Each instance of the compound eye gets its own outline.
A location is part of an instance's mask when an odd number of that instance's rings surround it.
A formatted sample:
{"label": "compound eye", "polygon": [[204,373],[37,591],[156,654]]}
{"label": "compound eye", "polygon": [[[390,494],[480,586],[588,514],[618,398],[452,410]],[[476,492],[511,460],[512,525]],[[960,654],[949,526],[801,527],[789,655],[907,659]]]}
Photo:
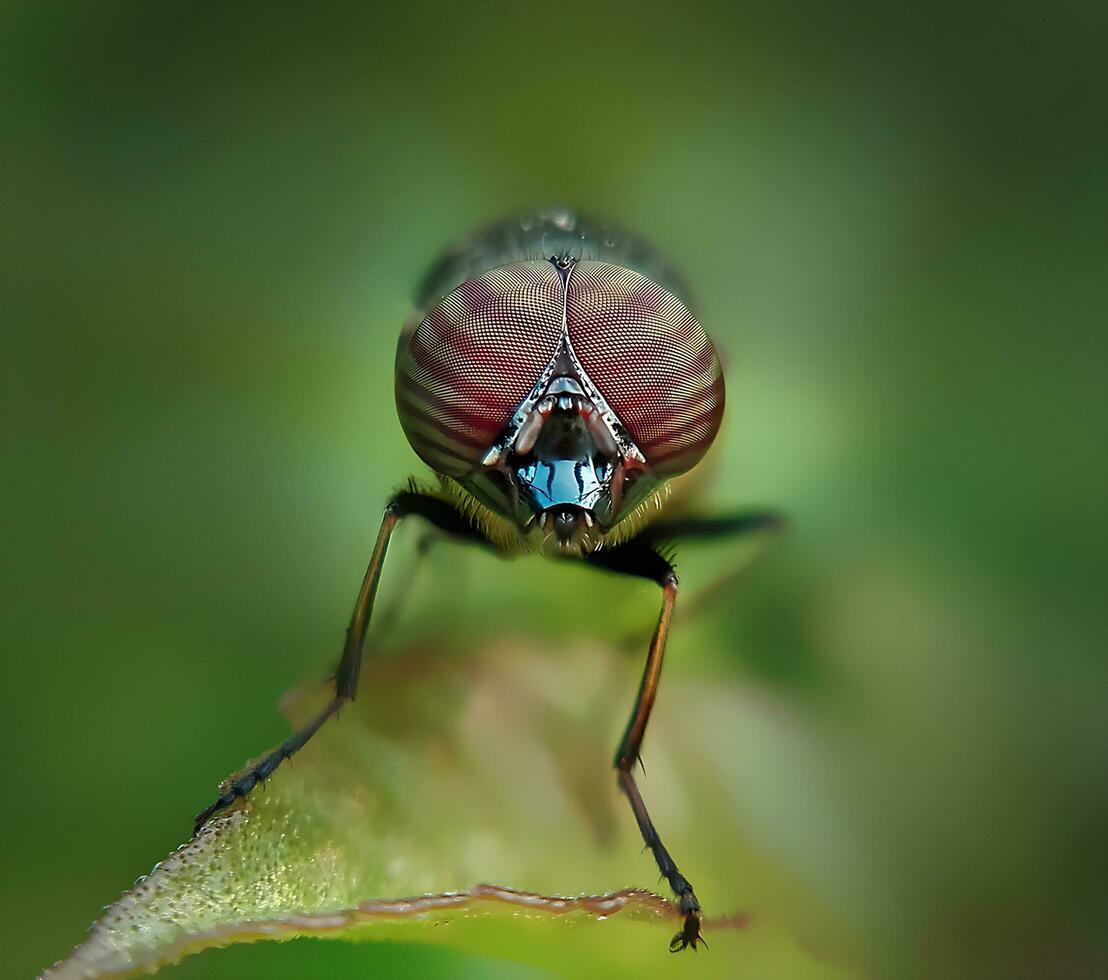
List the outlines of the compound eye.
{"label": "compound eye", "polygon": [[462,284],[436,304],[418,325],[398,355],[396,370],[396,401],[401,424],[415,452],[434,470],[460,479],[475,467],[508,423],[517,406],[530,391],[552,355],[562,332],[563,294],[562,279],[550,261],[516,263],[497,268]]}
{"label": "compound eye", "polygon": [[610,263],[583,261],[574,270],[569,283],[566,312],[570,339],[582,366],[633,438],[658,476],[669,479],[691,468],[704,455],[719,430],[725,398],[722,370],[715,347],[684,302],[666,288],[639,273]]}

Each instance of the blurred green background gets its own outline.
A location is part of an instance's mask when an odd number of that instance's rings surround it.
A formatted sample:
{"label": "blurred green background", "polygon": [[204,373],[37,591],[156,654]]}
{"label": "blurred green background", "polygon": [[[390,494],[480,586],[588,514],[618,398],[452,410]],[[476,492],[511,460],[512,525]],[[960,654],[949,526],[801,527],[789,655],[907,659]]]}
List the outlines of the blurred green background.
{"label": "blurred green background", "polygon": [[[392,352],[416,279],[439,248],[480,221],[555,200],[632,225],[657,241],[690,278],[704,322],[728,358],[729,409],[703,506],[775,505],[793,519],[792,534],[666,668],[727,673],[816,739],[801,751],[766,734],[764,773],[738,807],[755,847],[843,920],[872,976],[1080,977],[1106,974],[1108,775],[1103,595],[1106,146],[1103,110],[1104,7],[1097,4],[923,7],[672,5],[241,5],[5,3],[0,26],[2,177],[3,633],[0,894],[3,976],[27,976],[67,953],[104,905],[180,841],[220,777],[284,733],[275,705],[284,690],[329,670],[386,494],[417,468],[392,410]],[[300,942],[207,953],[167,972],[171,976],[538,976],[535,970],[445,949]],[[591,580],[549,615],[602,636],[613,624],[588,598],[602,587],[609,608],[627,593]],[[526,567],[537,591],[555,580],[535,561]],[[494,601],[495,578],[472,601]]]}

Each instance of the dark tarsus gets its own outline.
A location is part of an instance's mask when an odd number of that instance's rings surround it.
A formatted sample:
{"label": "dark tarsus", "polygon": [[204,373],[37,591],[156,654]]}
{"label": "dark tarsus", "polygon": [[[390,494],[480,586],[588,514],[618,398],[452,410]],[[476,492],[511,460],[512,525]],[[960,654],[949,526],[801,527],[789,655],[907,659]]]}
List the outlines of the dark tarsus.
{"label": "dark tarsus", "polygon": [[[778,516],[765,512],[746,512],[723,518],[689,518],[654,523],[626,544],[589,554],[582,559],[589,566],[623,575],[648,579],[662,587],[663,601],[635,704],[615,757],[618,785],[628,799],[642,837],[678,901],[678,907],[685,917],[682,929],[670,942],[672,953],[702,944],[700,904],[689,881],[683,876],[661,840],[635,782],[633,768],[638,759],[659,682],[667,635],[679,584],[672,562],[658,549],[673,540],[728,537],[781,526]],[[388,545],[395,526],[407,516],[420,516],[444,533],[471,543],[494,547],[472,523],[450,503],[409,490],[396,494],[387,505],[378,538],[348,626],[342,657],[335,675],[335,696],[315,719],[245,771],[236,777],[218,799],[196,816],[194,834],[214,815],[248,794],[309,741],[322,724],[355,696],[363,646]]]}

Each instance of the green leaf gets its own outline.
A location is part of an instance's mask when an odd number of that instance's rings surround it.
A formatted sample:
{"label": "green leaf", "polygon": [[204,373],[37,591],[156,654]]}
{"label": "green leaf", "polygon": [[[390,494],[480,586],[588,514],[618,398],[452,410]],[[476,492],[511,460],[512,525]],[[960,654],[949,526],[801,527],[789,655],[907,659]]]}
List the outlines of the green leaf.
{"label": "green leaf", "polygon": [[[305,935],[348,939],[435,942],[574,974],[586,963],[594,974],[668,975],[694,953],[671,957],[666,948],[681,919],[667,900],[656,894],[658,875],[616,785],[610,757],[635,691],[641,654],[582,644],[572,649],[514,637],[470,656],[428,640],[366,661],[359,698],[246,800],[210,823],[103,913],[82,945],[46,975],[54,978],[130,976],[213,946]],[[664,839],[697,889],[706,913],[705,935],[711,950],[696,954],[698,975],[735,976],[740,964],[754,975],[828,977],[844,975],[804,954],[779,926],[759,919],[749,859],[728,800],[735,791],[726,753],[707,751],[720,721],[738,709],[736,688],[718,681],[696,683],[673,676],[664,685],[650,733],[640,786]],[[311,717],[329,693],[319,685],[292,694],[283,706],[293,726]]]}

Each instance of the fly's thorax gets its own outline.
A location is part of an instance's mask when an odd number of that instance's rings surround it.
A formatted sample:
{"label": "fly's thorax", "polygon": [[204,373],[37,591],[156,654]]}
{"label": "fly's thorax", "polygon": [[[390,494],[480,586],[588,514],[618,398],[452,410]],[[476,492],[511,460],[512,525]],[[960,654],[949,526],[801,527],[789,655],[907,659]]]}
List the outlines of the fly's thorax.
{"label": "fly's thorax", "polygon": [[427,271],[419,284],[414,297],[416,310],[425,312],[465,281],[479,277],[490,269],[507,266],[518,262],[545,261],[553,256],[566,257],[578,262],[589,261],[602,262],[637,271],[688,302],[689,290],[679,271],[650,242],[631,230],[608,223],[601,224],[564,207],[555,206],[538,211],[533,211],[481,227],[443,252]]}
{"label": "fly's thorax", "polygon": [[630,528],[641,521],[667,480],[694,466],[716,436],[723,408],[723,379],[716,350],[682,299],[643,273],[611,263],[564,254],[492,268],[463,282],[431,306],[397,353],[397,403],[401,421],[414,450],[435,470],[448,477],[496,517],[509,522],[527,546],[554,553],[582,553],[626,537]]}

